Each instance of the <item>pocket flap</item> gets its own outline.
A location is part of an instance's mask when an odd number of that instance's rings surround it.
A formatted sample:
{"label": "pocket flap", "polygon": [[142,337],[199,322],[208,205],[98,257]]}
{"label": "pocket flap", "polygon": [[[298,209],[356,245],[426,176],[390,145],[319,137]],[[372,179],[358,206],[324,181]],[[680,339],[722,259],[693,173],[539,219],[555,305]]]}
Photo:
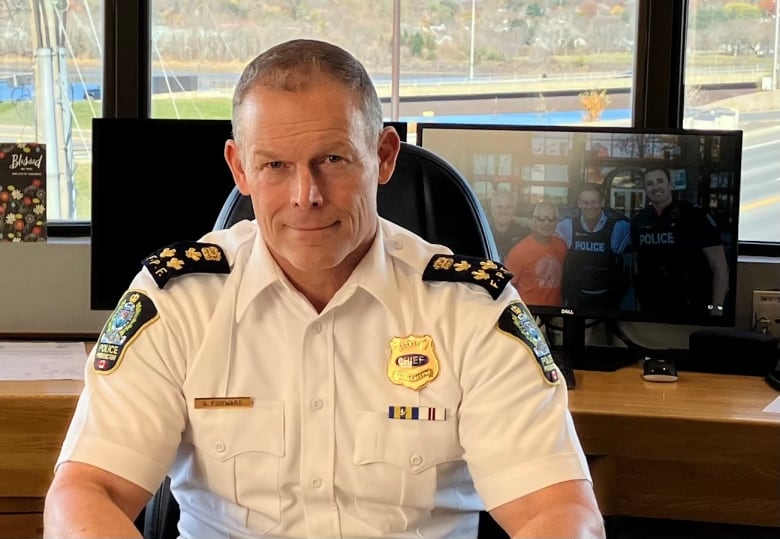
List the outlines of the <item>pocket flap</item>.
{"label": "pocket flap", "polygon": [[378,462],[390,463],[411,473],[418,473],[444,462],[462,459],[462,451],[457,432],[457,423],[451,420],[437,421],[392,420],[380,413],[363,411],[359,413],[356,431],[355,449],[353,461],[357,466]]}
{"label": "pocket flap", "polygon": [[279,401],[255,401],[251,408],[201,409],[191,411],[191,420],[193,432],[193,442],[211,458],[220,461],[224,461],[246,452],[259,451],[278,456],[284,455],[284,414],[283,403]]}

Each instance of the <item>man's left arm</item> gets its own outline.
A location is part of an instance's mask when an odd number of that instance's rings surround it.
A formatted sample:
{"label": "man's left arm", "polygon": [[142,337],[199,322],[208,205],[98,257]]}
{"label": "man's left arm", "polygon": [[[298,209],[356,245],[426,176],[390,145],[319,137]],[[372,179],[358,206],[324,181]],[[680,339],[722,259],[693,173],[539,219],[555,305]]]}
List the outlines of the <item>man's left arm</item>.
{"label": "man's left arm", "polygon": [[723,306],[728,289],[729,283],[729,271],[724,249],[722,245],[714,245],[707,247],[703,247],[703,252],[707,260],[712,273],[712,292],[711,305],[716,307],[714,314],[722,314],[722,310],[718,311],[717,306]]}
{"label": "man's left arm", "polygon": [[586,480],[571,480],[551,485],[501,505],[491,510],[490,514],[512,539],[529,538],[603,539],[606,537],[603,520],[590,482]]}

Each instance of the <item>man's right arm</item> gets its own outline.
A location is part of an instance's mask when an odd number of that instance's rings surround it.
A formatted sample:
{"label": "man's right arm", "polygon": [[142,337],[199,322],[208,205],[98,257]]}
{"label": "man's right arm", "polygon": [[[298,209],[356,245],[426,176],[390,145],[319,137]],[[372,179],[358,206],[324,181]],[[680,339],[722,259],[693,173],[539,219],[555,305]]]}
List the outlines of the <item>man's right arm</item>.
{"label": "man's right arm", "polygon": [[152,494],[136,484],[105,470],[84,463],[68,461],[61,464],[56,471],[55,476],[46,496],[44,512],[44,538],[60,539],[133,538],[141,537],[133,521],[151,497]]}

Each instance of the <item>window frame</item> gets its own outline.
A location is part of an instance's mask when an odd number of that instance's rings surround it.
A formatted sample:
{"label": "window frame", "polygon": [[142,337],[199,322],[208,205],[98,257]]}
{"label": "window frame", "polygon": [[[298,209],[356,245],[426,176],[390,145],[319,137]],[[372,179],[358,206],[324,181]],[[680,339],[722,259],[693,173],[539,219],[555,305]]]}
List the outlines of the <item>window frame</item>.
{"label": "window frame", "polygon": [[[688,0],[638,0],[637,9],[636,52],[632,101],[632,124],[637,127],[678,128],[682,126],[684,103],[684,71],[688,5]],[[132,118],[149,118],[151,114],[151,0],[104,0],[104,16],[103,117]],[[89,236],[90,223],[86,222],[49,223],[49,237],[66,237]],[[780,257],[780,243],[747,242],[739,241],[739,255]],[[393,84],[393,101],[397,101],[398,84]]]}

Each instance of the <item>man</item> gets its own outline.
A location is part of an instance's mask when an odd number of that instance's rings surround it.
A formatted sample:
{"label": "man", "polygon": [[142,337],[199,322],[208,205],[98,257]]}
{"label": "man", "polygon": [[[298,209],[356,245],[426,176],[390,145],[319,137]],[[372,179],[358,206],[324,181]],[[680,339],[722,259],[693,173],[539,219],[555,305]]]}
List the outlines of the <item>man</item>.
{"label": "man", "polygon": [[623,260],[623,254],[630,241],[630,224],[627,218],[614,212],[608,214],[605,210],[605,197],[599,185],[586,182],[580,189],[577,198],[578,213],[561,221],[556,228],[556,235],[564,240],[568,249],[563,275],[563,305],[572,308],[602,309],[606,310],[617,308],[628,286],[628,273]]}
{"label": "man", "polygon": [[669,173],[664,169],[651,169],[644,172],[644,184],[648,205],[635,215],[631,222],[631,243],[635,253],[634,282],[639,308],[646,311],[671,312],[697,312],[703,315],[719,316],[723,314],[723,306],[729,284],[729,272],[720,232],[713,218],[701,207],[682,200],[674,200]]}
{"label": "man", "polygon": [[529,305],[544,305],[561,306],[561,286],[563,267],[567,252],[564,242],[554,235],[559,216],[556,206],[545,201],[535,205],[532,216],[534,226],[531,234],[522,240],[510,250],[506,258],[506,266],[513,275],[512,284],[517,288],[523,302]]}
{"label": "man", "polygon": [[490,198],[488,207],[489,223],[502,261],[514,245],[530,233],[530,228],[527,222],[524,222],[516,217],[516,206],[514,194],[507,190],[494,190]]}
{"label": "man", "polygon": [[149,257],[119,306],[136,305],[119,344],[97,343],[86,371],[85,388],[63,447],[45,505],[45,537],[137,537],[132,521],[167,473],[181,512],[178,531],[184,539],[211,537],[474,537],[478,511],[484,504],[503,528],[516,537],[604,537],[602,523],[558,373],[539,336],[526,326],[531,320],[502,267],[491,261],[456,256],[377,216],[376,189],[391,177],[401,143],[395,130],[382,127],[381,105],[365,68],[346,51],[321,41],[295,40],[271,48],[248,64],[236,86],[233,104],[233,139],[226,142],[225,155],[240,191],[251,196],[256,219],[205,235],[203,241],[174,244]]}

